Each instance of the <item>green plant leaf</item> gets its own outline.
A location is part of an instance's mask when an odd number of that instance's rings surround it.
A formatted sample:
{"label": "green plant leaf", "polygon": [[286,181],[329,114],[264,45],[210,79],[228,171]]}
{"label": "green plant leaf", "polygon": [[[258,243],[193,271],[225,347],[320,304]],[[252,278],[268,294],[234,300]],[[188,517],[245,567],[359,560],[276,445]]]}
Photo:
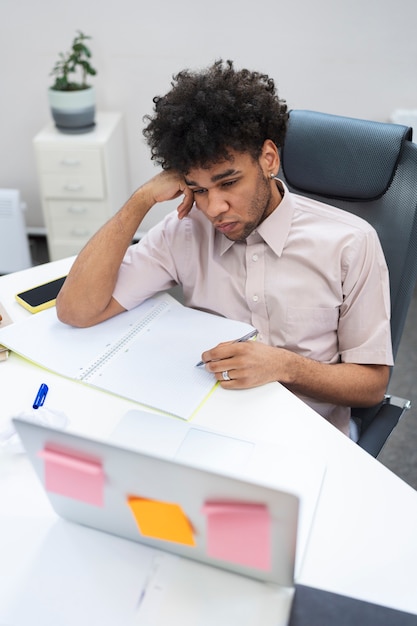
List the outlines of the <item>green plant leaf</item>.
{"label": "green plant leaf", "polygon": [[[58,53],[59,59],[55,64],[50,74],[56,77],[52,88],[56,90],[67,91],[73,91],[87,88],[86,79],[87,75],[94,76],[98,72],[90,65],[89,60],[92,57],[90,49],[84,43],[85,40],[91,39],[91,37],[78,30],[78,34],[74,39],[70,50],[66,53]],[[69,74],[76,74],[79,73],[79,80],[70,80]]]}

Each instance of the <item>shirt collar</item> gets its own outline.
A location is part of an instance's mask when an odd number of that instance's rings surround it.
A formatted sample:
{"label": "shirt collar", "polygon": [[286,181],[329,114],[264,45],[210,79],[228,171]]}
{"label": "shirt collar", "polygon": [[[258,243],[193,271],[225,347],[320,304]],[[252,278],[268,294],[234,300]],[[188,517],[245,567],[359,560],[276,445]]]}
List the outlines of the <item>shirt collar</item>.
{"label": "shirt collar", "polygon": [[[294,202],[291,194],[285,184],[279,180],[279,183],[283,190],[283,194],[282,199],[278,206],[258,227],[248,238],[259,235],[277,256],[281,256],[286,241],[288,236],[294,212]],[[222,255],[234,245],[239,242],[234,242],[228,239],[223,234],[216,231],[215,236],[216,246],[220,255]]]}

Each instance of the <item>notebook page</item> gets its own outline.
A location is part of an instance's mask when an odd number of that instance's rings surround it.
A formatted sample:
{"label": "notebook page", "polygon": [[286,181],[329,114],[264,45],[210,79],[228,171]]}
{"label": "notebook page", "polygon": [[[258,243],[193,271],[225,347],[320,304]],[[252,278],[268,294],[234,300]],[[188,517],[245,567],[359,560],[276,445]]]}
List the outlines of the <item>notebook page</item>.
{"label": "notebook page", "polygon": [[249,325],[183,307],[169,307],[147,325],[146,331],[142,332],[131,342],[126,350],[119,351],[109,364],[105,363],[94,375],[88,378],[89,383],[131,399],[183,418],[188,420],[217,383],[214,375],[206,371],[204,367],[195,367],[203,351],[213,347],[222,341],[233,340],[246,333]]}
{"label": "notebook page", "polygon": [[67,377],[80,380],[113,393],[188,420],[217,383],[214,376],[201,367],[195,367],[203,351],[213,347],[222,341],[233,340],[247,333],[252,327],[247,324],[185,307],[168,294],[159,294],[135,308],[89,328],[75,328],[58,321],[55,308],[45,310],[0,331],[0,342],[26,358],[50,370]]}

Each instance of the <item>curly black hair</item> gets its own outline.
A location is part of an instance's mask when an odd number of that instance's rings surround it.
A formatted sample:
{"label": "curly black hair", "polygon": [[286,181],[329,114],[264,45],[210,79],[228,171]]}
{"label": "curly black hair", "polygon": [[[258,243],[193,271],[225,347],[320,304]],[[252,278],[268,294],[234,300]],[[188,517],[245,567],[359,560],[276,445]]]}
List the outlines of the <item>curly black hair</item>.
{"label": "curly black hair", "polygon": [[249,152],[254,159],[258,158],[265,140],[270,139],[280,148],[283,143],[287,126],[288,114],[286,102],[278,98],[274,80],[266,75],[245,69],[235,70],[232,61],[219,60],[207,69],[200,72],[185,70],[173,77],[172,88],[165,96],[154,97],[154,116],[148,115],[143,119],[148,123],[143,133],[151,149],[152,159],[165,169],[174,169],[186,174],[193,167],[206,167],[229,157],[230,148],[238,152]]}

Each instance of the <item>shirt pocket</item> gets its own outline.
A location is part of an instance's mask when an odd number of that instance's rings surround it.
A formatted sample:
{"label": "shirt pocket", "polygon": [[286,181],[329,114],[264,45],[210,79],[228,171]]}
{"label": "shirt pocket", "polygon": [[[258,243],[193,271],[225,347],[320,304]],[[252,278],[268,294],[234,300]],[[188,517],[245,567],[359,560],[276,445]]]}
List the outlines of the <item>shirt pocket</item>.
{"label": "shirt pocket", "polygon": [[338,360],[338,334],[339,308],[295,307],[287,307],[285,331],[284,332],[286,348],[304,356],[324,362],[333,362]]}

